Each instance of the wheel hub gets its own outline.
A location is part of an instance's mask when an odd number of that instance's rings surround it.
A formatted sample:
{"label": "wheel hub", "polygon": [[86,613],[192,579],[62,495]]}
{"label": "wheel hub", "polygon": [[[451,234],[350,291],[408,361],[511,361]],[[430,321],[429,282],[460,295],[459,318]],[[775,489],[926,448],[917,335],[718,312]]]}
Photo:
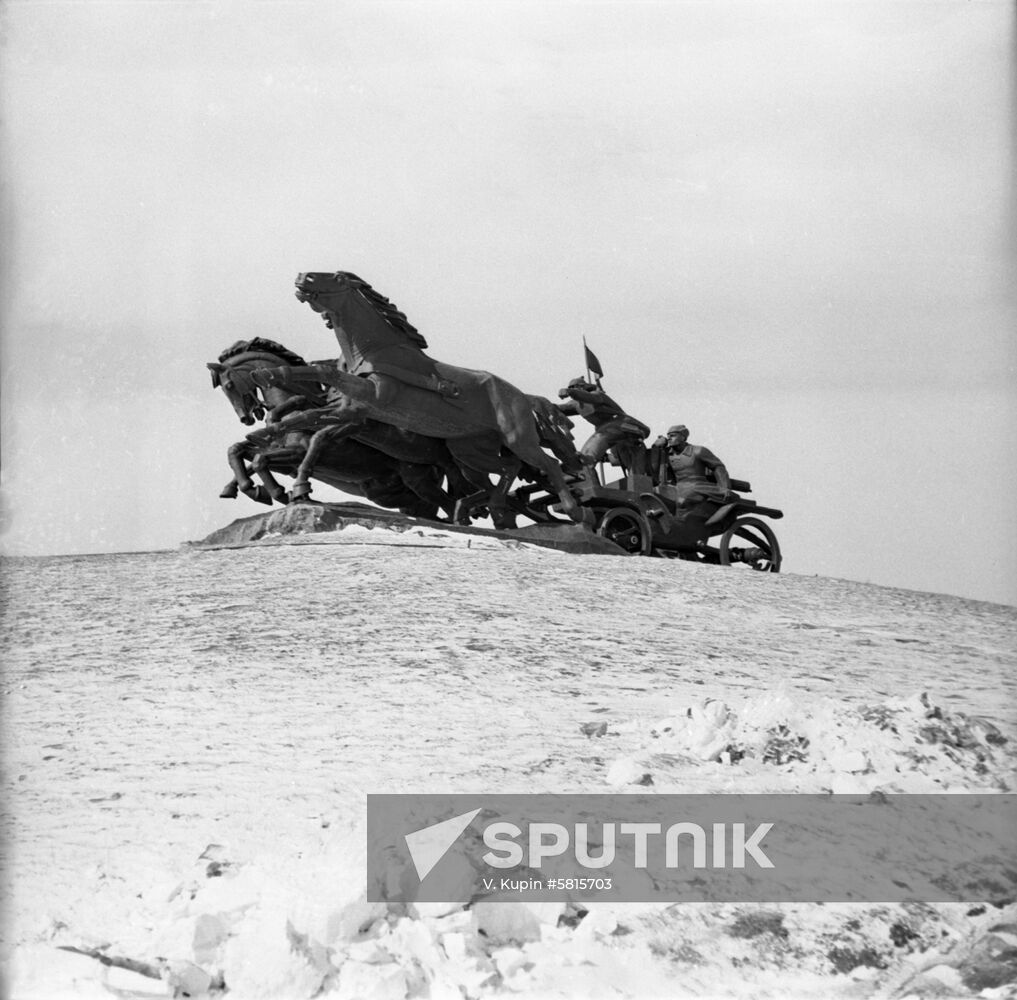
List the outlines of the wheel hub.
{"label": "wheel hub", "polygon": [[732,563],[743,563],[755,565],[764,562],[769,562],[770,558],[768,553],[762,549],[757,547],[750,547],[748,548],[732,548],[730,551],[730,558]]}

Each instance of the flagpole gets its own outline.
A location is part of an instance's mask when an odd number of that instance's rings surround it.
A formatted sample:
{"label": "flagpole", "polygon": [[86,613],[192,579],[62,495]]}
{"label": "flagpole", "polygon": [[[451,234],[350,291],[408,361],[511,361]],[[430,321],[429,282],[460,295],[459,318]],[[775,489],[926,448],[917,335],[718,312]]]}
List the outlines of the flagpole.
{"label": "flagpole", "polygon": [[[586,342],[585,335],[583,335],[584,357],[586,368],[586,377],[587,385],[591,383],[590,353]],[[603,458],[599,463],[598,477],[601,485],[603,485],[605,480],[604,473],[604,467]],[[598,376],[596,384],[600,389],[600,380]]]}

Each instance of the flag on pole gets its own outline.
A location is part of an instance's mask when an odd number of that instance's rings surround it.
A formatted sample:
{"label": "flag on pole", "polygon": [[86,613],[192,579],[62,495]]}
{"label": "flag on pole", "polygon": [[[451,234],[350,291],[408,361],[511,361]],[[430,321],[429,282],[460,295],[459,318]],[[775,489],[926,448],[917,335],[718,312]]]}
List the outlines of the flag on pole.
{"label": "flag on pole", "polygon": [[588,370],[600,378],[604,373],[601,365],[595,354],[586,346],[585,336],[583,340],[584,346],[586,366]]}

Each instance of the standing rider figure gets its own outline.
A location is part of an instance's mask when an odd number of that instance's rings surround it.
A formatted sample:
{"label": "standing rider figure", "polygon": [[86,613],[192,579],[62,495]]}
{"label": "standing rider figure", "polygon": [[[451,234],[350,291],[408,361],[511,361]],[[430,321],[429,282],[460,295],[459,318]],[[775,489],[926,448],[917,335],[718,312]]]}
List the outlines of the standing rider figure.
{"label": "standing rider figure", "polygon": [[557,394],[568,401],[557,405],[566,415],[582,417],[597,429],[579,450],[580,460],[591,469],[612,449],[622,467],[628,472],[641,473],[645,471],[646,450],[642,443],[650,435],[650,428],[635,418],[628,415],[601,387],[582,378],[575,378]]}

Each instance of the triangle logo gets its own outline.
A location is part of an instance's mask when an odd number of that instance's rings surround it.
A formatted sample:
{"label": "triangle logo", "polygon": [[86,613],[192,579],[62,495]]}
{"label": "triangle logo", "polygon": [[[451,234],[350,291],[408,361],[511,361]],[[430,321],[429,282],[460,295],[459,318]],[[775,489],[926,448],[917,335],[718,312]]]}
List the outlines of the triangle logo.
{"label": "triangle logo", "polygon": [[478,808],[470,812],[459,815],[405,835],[405,840],[421,883],[447,852],[482,809]]}

